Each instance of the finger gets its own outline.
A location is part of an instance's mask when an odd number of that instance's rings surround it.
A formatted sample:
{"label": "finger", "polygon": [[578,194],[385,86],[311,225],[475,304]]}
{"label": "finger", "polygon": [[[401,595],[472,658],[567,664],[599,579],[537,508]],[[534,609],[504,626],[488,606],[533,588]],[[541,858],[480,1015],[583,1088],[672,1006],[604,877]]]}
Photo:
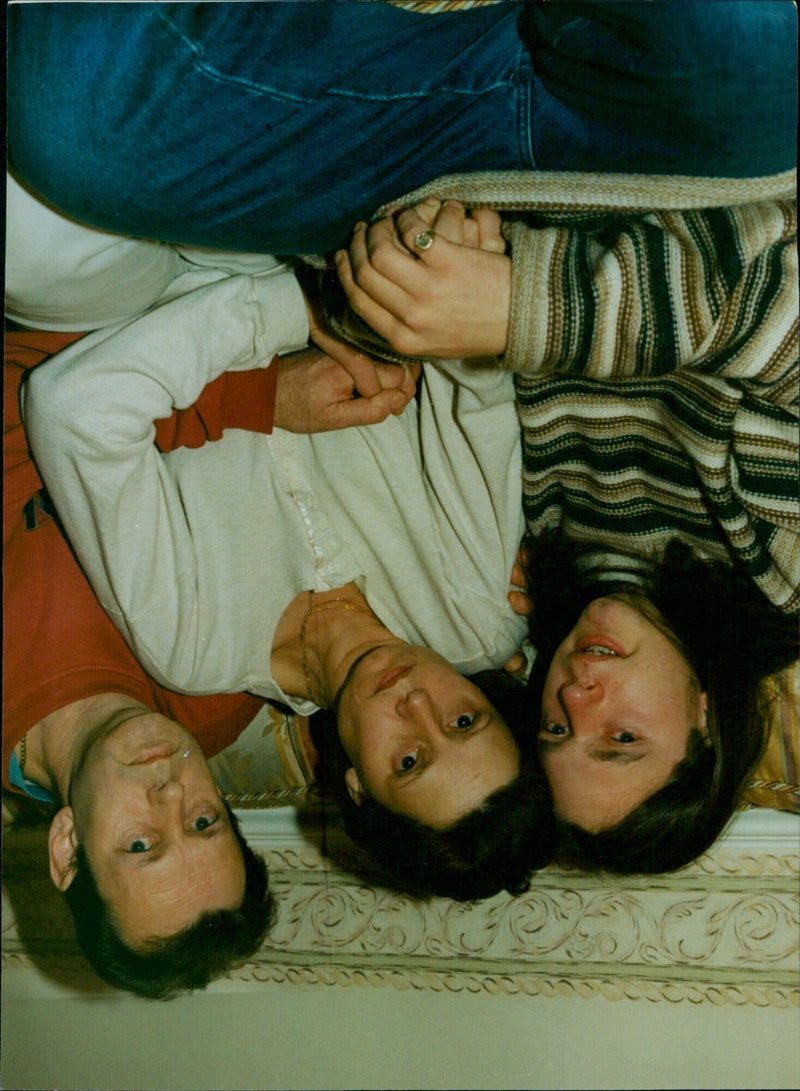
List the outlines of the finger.
{"label": "finger", "polygon": [[502,253],[506,251],[506,241],[501,234],[502,219],[494,210],[486,209],[472,210],[472,218],[478,226],[480,237],[479,245],[481,249]]}
{"label": "finger", "polygon": [[362,397],[369,398],[381,391],[384,385],[377,372],[375,362],[369,357],[359,352],[321,329],[316,329],[314,333],[314,342],[325,354],[342,366],[351,378],[355,389]]}
{"label": "finger", "polygon": [[405,375],[402,366],[391,364],[377,363],[375,366],[376,373],[382,389],[401,389],[405,380]]}
{"label": "finger", "polygon": [[420,216],[420,205],[416,205],[412,208],[405,208],[395,218],[398,234],[411,252],[418,254],[419,250],[415,248],[414,241],[419,232],[433,226],[437,235],[446,240],[461,245],[464,241],[464,221],[466,217],[463,204],[458,201],[445,201],[438,214],[431,222],[430,216]]}
{"label": "finger", "polygon": [[464,237],[463,241],[466,246],[473,248],[480,248],[480,231],[476,222],[471,217],[467,217],[464,223]]}
{"label": "finger", "polygon": [[398,324],[396,317],[355,282],[351,262],[348,253],[340,250],[335,257],[337,272],[342,286],[354,311],[374,330],[387,340],[391,340],[391,336]]}
{"label": "finger", "polygon": [[331,408],[330,414],[331,430],[354,426],[364,426],[379,423],[385,420],[391,415],[400,415],[408,404],[409,400],[400,390],[387,390],[382,391],[370,398],[360,398],[341,402]]}
{"label": "finger", "polygon": [[532,610],[532,603],[530,597],[522,591],[512,591],[508,593],[507,598],[512,609],[516,613],[521,616],[529,616]]}
{"label": "finger", "polygon": [[382,222],[366,231],[363,227],[357,227],[351,240],[349,255],[353,279],[357,285],[379,304],[396,315],[406,305],[408,295],[419,290],[420,274],[424,273],[416,257],[407,252],[400,241],[394,224],[389,228]]}
{"label": "finger", "polygon": [[376,373],[383,389],[397,389],[403,392],[408,400],[415,395],[416,383],[410,367],[406,365],[386,364],[376,364]]}
{"label": "finger", "polygon": [[517,652],[508,660],[504,667],[505,671],[515,677],[520,677],[524,674],[527,667],[527,661],[523,653]]}
{"label": "finger", "polygon": [[394,216],[388,215],[370,224],[366,224],[362,221],[356,224],[353,230],[351,238],[351,250],[353,240],[358,236],[363,238],[368,258],[377,249],[384,247],[391,243],[400,253],[409,254],[398,234]]}
{"label": "finger", "polygon": [[429,225],[419,216],[414,208],[404,209],[396,218],[397,228],[401,241],[416,258],[416,264],[418,268],[429,260],[432,251],[437,249],[437,242],[443,242],[449,244],[452,240],[448,239],[445,232],[456,235],[455,244],[460,244],[462,233],[461,228],[456,226],[456,216],[451,209],[443,221],[443,230],[439,229],[438,224],[443,215],[444,209],[437,218],[433,242],[429,248],[421,250],[416,241],[419,235],[430,231]]}
{"label": "finger", "polygon": [[415,396],[417,380],[421,369],[420,365],[416,365],[412,366],[404,363],[402,366],[404,374],[404,379],[401,388],[404,393],[408,396],[409,400]]}
{"label": "finger", "polygon": [[525,571],[519,563],[515,562],[511,569],[510,582],[512,586],[527,590],[527,579]]}
{"label": "finger", "polygon": [[464,226],[466,215],[463,205],[459,202],[448,200],[444,204],[436,217],[434,224],[436,234],[455,244],[464,245]]}
{"label": "finger", "polygon": [[[434,197],[427,197],[422,201],[413,206],[414,210],[417,214],[429,227],[433,225],[441,206],[441,201]],[[403,206],[398,206],[393,210],[396,214],[404,211]]]}

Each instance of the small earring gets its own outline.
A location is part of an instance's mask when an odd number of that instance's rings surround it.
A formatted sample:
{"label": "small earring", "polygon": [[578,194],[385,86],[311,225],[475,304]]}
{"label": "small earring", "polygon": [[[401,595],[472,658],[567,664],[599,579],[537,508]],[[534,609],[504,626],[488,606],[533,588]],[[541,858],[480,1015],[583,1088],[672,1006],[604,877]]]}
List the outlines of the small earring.
{"label": "small earring", "polygon": [[191,750],[187,750],[183,755],[184,758],[188,758],[190,755]]}

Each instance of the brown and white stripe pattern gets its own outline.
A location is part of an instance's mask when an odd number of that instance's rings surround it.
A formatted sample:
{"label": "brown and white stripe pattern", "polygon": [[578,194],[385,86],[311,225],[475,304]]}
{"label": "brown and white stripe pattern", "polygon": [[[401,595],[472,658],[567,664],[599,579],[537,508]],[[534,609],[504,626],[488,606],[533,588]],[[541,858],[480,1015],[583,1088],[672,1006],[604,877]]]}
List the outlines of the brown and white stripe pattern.
{"label": "brown and white stripe pattern", "polygon": [[800,510],[798,504],[798,288],[795,203],[776,201],[730,208],[647,214],[638,220],[511,227],[515,289],[514,336],[504,362],[516,375],[524,448],[524,502],[529,530],[562,524],[569,535],[654,555],[676,534],[713,556],[740,559],[769,599],[788,613],[800,609]]}

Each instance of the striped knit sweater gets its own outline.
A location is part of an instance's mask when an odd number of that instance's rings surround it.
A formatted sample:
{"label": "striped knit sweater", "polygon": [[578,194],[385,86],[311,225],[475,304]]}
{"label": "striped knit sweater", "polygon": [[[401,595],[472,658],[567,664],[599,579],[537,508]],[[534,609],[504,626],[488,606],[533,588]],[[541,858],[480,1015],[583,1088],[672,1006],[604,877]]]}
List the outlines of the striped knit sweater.
{"label": "striped knit sweater", "polygon": [[[406,204],[430,194],[503,211],[512,260],[512,297],[509,339],[502,365],[515,372],[524,447],[523,503],[530,532],[561,525],[570,536],[653,558],[677,534],[708,556],[741,560],[765,595],[786,614],[800,611],[800,506],[798,500],[798,281],[795,176],[792,172],[772,178],[745,180],[517,173],[443,178],[401,199]],[[374,351],[375,345],[349,316],[339,327]]]}

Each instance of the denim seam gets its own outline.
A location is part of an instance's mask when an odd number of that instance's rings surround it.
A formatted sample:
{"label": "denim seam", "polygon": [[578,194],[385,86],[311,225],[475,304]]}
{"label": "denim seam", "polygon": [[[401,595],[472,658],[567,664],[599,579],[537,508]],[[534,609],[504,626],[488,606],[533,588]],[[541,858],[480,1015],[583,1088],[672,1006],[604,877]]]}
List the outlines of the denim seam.
{"label": "denim seam", "polygon": [[193,65],[198,72],[215,82],[241,87],[249,91],[296,104],[312,104],[327,96],[345,98],[368,102],[400,102],[415,99],[422,99],[443,94],[477,98],[502,88],[513,87],[517,79],[503,79],[476,90],[450,87],[445,85],[421,91],[408,91],[392,95],[361,92],[342,89],[329,88],[317,98],[294,94],[240,77],[222,73],[204,60],[202,48],[192,41],[160,11],[158,17],[184,44],[194,56]]}
{"label": "denim seam", "polygon": [[477,90],[472,90],[440,86],[422,91],[410,91],[393,95],[385,95],[335,89],[326,89],[325,96],[348,98],[366,101],[375,101],[392,102],[413,99],[421,99],[433,96],[446,95],[456,95],[477,98],[499,89],[513,87],[516,80],[502,80]]}
{"label": "denim seam", "polygon": [[534,72],[532,59],[528,50],[524,43],[520,42],[518,60],[517,80],[519,88],[518,93],[518,114],[517,118],[518,130],[518,138],[523,160],[527,162],[527,169],[537,170],[533,146],[533,112]]}
{"label": "denim seam", "polygon": [[266,94],[295,103],[304,104],[314,100],[269,89],[244,78],[223,74],[211,66],[203,59],[201,47],[188,38],[185,34],[170,21],[163,12],[158,11],[157,16],[162,22],[189,50],[193,55],[193,65],[198,72],[216,82],[239,86],[243,88],[257,93]]}

